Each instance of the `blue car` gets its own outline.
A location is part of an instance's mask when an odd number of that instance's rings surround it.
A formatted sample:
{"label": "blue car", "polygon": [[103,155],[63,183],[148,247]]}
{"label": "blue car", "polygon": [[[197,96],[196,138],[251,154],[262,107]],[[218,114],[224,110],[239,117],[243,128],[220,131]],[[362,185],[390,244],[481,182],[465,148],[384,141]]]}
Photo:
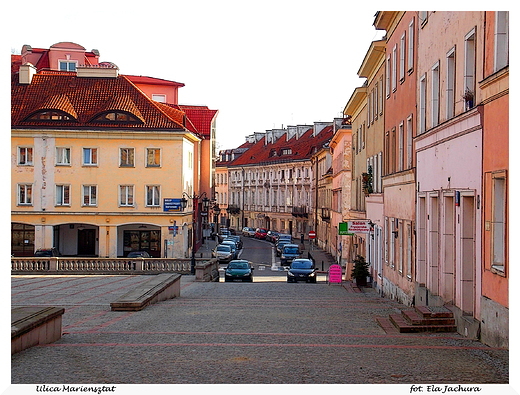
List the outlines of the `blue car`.
{"label": "blue car", "polygon": [[317,281],[317,276],[313,261],[309,259],[294,259],[291,263],[290,267],[287,273],[287,282],[293,282],[304,281],[314,283]]}
{"label": "blue car", "polygon": [[235,280],[239,280],[244,281],[253,282],[253,271],[254,269],[249,261],[245,260],[232,260],[225,269],[225,282],[230,282]]}

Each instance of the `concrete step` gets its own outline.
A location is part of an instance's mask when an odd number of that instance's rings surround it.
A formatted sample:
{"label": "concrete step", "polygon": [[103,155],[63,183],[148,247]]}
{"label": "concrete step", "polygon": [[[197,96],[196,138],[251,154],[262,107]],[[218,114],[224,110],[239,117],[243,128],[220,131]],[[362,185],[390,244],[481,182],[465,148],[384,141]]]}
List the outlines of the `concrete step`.
{"label": "concrete step", "polygon": [[430,314],[424,315],[416,309],[412,310],[403,310],[402,313],[403,317],[412,325],[455,325],[455,319],[451,317],[444,317],[444,315],[440,317],[434,316]]}
{"label": "concrete step", "polygon": [[429,332],[456,332],[456,325],[436,324],[413,324],[405,318],[403,314],[392,314],[388,317],[393,324],[398,329],[400,333],[406,333]]}

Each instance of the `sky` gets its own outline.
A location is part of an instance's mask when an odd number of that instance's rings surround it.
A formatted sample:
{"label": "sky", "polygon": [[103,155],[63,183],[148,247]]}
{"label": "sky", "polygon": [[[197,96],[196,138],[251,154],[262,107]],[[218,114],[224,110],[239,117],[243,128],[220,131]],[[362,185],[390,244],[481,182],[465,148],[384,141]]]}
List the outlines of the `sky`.
{"label": "sky", "polygon": [[41,6],[45,3],[29,0],[29,4],[38,4],[37,12],[26,12],[23,18],[6,21],[13,24],[9,39],[10,53],[20,53],[23,45],[28,44],[35,48],[48,48],[55,43],[69,41],[79,44],[87,50],[98,49],[101,61],[111,61],[119,67],[121,74],[142,75],[185,83],[179,92],[179,104],[204,105],[219,112],[217,119],[217,149],[235,148],[245,142],[245,137],[257,132],[299,124],[311,125],[319,121],[330,121],[340,116],[355,88],[362,85],[365,79],[357,77],[357,72],[372,40],[380,39],[384,33],[375,29],[373,25],[376,8],[358,9],[347,1],[270,1],[255,2],[234,0],[168,1],[150,1],[148,8],[141,2],[90,1],[87,12],[78,12],[78,6]]}

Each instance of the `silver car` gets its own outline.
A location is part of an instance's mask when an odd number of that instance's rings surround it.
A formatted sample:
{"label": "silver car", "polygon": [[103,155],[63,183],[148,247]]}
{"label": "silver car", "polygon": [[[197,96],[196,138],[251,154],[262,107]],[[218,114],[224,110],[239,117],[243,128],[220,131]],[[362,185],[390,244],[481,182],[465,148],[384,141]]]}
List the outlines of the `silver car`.
{"label": "silver car", "polygon": [[234,259],[234,253],[231,246],[230,245],[226,245],[218,244],[212,252],[213,257],[217,258],[218,262],[225,262],[225,263],[229,262]]}

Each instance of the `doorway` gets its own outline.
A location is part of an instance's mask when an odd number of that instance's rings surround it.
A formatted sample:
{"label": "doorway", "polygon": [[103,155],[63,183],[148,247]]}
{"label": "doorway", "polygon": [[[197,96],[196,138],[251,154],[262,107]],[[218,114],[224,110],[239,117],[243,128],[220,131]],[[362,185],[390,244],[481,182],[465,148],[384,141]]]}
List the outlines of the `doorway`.
{"label": "doorway", "polygon": [[78,250],[77,252],[78,256],[95,256],[96,244],[96,229],[78,229]]}

